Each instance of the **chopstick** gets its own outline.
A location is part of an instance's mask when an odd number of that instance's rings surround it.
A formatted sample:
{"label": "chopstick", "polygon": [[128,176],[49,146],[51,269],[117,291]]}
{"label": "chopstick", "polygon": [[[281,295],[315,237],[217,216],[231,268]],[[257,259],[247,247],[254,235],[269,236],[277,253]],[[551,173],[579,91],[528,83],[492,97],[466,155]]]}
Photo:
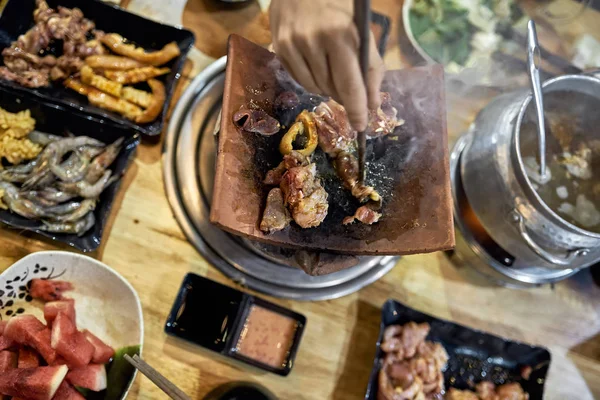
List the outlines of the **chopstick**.
{"label": "chopstick", "polygon": [[[370,28],[371,15],[370,0],[354,0],[354,22],[358,30],[360,39],[359,50],[359,59],[364,85],[366,89],[369,63],[369,50]],[[366,174],[365,166],[366,160],[366,131],[358,132],[358,144],[359,182],[363,184]]]}
{"label": "chopstick", "polygon": [[192,400],[185,393],[171,382],[152,367],[137,355],[135,354],[133,358],[126,354],[124,358],[150,380],[165,393],[171,398],[175,400]]}

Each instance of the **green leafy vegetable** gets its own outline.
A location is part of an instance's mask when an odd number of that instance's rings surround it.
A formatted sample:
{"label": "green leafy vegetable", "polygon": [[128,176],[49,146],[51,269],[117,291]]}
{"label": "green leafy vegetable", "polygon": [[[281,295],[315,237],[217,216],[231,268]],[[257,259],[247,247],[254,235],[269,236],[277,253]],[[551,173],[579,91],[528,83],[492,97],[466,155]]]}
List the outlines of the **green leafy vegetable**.
{"label": "green leafy vegetable", "polygon": [[135,368],[125,360],[124,355],[127,354],[133,357],[135,355],[140,353],[140,345],[121,348],[117,351],[112,361],[108,367],[107,376],[107,389],[104,396],[104,400],[120,400],[122,395],[132,378],[135,371]]}

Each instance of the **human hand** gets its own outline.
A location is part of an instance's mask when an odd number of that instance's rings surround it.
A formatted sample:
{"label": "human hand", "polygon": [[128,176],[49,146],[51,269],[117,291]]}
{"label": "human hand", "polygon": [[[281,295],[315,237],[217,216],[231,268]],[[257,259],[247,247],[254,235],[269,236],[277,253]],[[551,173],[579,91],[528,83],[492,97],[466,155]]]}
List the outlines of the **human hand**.
{"label": "human hand", "polygon": [[372,33],[370,43],[369,66],[366,87],[361,72],[359,60],[359,35],[353,20],[353,0],[272,0],[270,10],[270,21],[274,48],[288,72],[308,91],[332,97],[346,108],[350,122],[357,131],[364,131],[368,122],[368,109],[376,109],[380,104],[380,88],[385,70]]}

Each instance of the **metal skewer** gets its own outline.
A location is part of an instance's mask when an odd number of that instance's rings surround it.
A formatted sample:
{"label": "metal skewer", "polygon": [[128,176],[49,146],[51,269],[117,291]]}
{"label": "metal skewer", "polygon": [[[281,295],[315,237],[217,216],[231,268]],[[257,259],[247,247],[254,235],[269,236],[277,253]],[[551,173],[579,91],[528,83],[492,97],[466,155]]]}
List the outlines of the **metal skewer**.
{"label": "metal skewer", "polygon": [[[370,28],[371,15],[370,0],[354,0],[354,22],[358,30],[360,42],[359,47],[359,60],[364,84],[366,89],[369,61],[369,50]],[[365,162],[366,154],[366,131],[358,132],[357,140],[358,144],[359,181],[359,182],[363,184],[366,176]]]}
{"label": "metal skewer", "polygon": [[544,114],[543,97],[538,63],[540,58],[540,52],[534,20],[529,20],[528,25],[528,35],[527,39],[528,45],[528,64],[530,80],[537,116],[538,140],[540,171],[540,177],[544,177],[546,173],[546,159],[545,155],[546,151],[546,135]]}
{"label": "metal skewer", "polygon": [[152,367],[137,355],[135,354],[133,358],[126,354],[124,358],[150,380],[165,393],[171,398],[175,400],[192,400],[185,393],[171,382]]}

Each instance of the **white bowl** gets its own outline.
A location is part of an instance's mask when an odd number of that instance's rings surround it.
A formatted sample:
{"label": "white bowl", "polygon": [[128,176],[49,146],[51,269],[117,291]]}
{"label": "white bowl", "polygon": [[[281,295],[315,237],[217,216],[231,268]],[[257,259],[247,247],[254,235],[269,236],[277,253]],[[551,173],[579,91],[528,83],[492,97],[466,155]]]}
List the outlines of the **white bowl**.
{"label": "white bowl", "polygon": [[[73,283],[74,290],[65,293],[65,297],[73,298],[75,302],[77,325],[79,329],[87,329],[116,350],[123,347],[139,345],[141,354],[143,342],[143,320],[141,302],[134,288],[118,273],[104,264],[92,258],[74,253],[59,251],[44,251],[31,254],[16,262],[0,275],[0,320],[6,320],[15,315],[31,314],[43,321],[43,302],[28,296],[27,283],[34,278],[55,279]],[[125,398],[135,378],[137,369],[121,397]]]}

